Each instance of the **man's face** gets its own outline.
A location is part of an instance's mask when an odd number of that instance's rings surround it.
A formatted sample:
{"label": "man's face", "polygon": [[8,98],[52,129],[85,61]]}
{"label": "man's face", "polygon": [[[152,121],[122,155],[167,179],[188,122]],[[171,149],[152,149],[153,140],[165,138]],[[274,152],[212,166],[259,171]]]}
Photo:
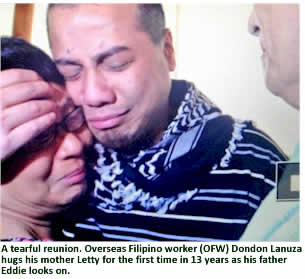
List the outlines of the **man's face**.
{"label": "man's face", "polygon": [[77,5],[70,7],[57,6],[52,9],[49,19],[51,45],[54,58],[61,73],[65,76],[67,89],[76,104],[82,104],[88,122],[88,126],[99,142],[110,148],[125,149],[148,138],[152,139],[151,144],[157,142],[168,123],[168,100],[170,89],[169,71],[174,70],[175,63],[170,33],[166,32],[164,38],[159,45],[154,44],[147,33],[143,32],[137,21],[137,5],[105,5]]}
{"label": "man's face", "polygon": [[286,4],[256,4],[249,19],[249,32],[254,35],[259,37],[262,50],[262,60],[265,73],[266,86],[275,94],[284,98],[287,102],[295,107],[299,108],[299,10],[298,5]]}

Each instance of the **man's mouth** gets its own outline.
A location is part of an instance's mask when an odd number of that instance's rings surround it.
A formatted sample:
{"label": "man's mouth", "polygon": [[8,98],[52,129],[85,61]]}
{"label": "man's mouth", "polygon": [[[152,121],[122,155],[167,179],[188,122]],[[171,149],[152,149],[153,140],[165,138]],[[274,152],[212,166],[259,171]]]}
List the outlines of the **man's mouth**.
{"label": "man's mouth", "polygon": [[114,128],[115,127],[120,125],[128,112],[128,110],[121,113],[116,113],[106,114],[101,116],[93,117],[88,119],[88,123],[90,127],[101,130]]}

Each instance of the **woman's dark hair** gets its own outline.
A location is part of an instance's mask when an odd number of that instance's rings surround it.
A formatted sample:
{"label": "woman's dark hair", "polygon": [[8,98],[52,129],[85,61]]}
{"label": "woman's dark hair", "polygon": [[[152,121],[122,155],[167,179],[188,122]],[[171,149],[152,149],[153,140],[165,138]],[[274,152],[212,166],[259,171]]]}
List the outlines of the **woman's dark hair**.
{"label": "woman's dark hair", "polygon": [[14,37],[1,37],[1,71],[14,68],[34,70],[41,78],[48,82],[53,82],[61,86],[65,86],[65,82],[64,78],[57,69],[55,64],[49,56],[44,52],[40,49],[32,45],[26,41],[20,38]]}

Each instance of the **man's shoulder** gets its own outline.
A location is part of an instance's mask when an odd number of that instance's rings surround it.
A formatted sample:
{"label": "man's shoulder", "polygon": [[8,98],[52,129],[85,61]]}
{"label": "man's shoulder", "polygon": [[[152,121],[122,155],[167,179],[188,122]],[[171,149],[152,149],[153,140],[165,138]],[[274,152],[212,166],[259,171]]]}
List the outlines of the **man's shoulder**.
{"label": "man's shoulder", "polygon": [[288,159],[279,146],[265,133],[255,127],[251,121],[245,121],[237,120],[228,115],[219,114],[217,117],[209,119],[205,123],[203,120],[203,125],[202,132],[199,139],[200,143],[197,149],[197,152],[206,154],[210,153],[209,157],[219,158],[219,167],[224,168],[229,167],[235,160],[238,165],[242,162],[248,161],[250,164],[259,161],[270,164],[274,164],[278,161],[284,161]]}
{"label": "man's shoulder", "polygon": [[208,141],[213,141],[217,149],[217,142],[222,143],[223,147],[223,154],[219,162],[219,167],[224,168],[229,168],[232,164],[243,165],[242,162],[251,165],[255,164],[255,162],[260,162],[259,164],[263,165],[268,164],[275,165],[277,161],[284,161],[288,159],[279,146],[267,134],[255,127],[251,121],[243,121],[234,119],[226,115],[222,115],[215,119],[211,120],[207,127],[205,135]]}
{"label": "man's shoulder", "polygon": [[[239,185],[240,189],[251,191],[262,200],[276,184],[276,163],[287,159],[285,155],[271,138],[253,125],[251,121],[239,121],[224,115],[210,123],[209,129],[214,130],[210,134],[214,133],[214,143],[211,137],[210,140],[214,145],[210,147],[215,149],[218,153],[214,152],[210,157],[214,158],[214,163],[212,168],[209,173],[211,175],[210,180],[217,184],[226,183],[230,180],[230,184]],[[217,138],[217,131],[220,136]],[[205,156],[203,149],[202,156]],[[221,146],[220,150],[217,146]],[[213,157],[215,153],[218,155]]]}

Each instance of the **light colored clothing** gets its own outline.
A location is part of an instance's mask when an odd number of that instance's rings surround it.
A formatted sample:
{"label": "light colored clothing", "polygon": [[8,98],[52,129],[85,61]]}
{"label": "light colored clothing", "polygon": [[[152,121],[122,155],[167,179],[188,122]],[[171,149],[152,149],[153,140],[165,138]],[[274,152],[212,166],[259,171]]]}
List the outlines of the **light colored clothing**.
{"label": "light colored clothing", "polygon": [[295,147],[294,151],[290,159],[290,162],[298,162],[300,161],[299,156],[300,150],[300,146],[298,142]]}
{"label": "light colored clothing", "polygon": [[[277,201],[276,198],[276,188],[274,188],[262,203],[261,207],[259,208],[250,222],[240,240],[243,241],[300,241],[300,230],[299,213],[300,209],[299,205],[299,201]],[[289,162],[299,162],[299,144],[297,144],[294,152]]]}
{"label": "light colored clothing", "polygon": [[299,233],[300,229],[299,224],[299,201],[276,201],[276,189],[273,189],[263,202],[261,206],[254,216],[240,240],[243,241],[299,241]]}

